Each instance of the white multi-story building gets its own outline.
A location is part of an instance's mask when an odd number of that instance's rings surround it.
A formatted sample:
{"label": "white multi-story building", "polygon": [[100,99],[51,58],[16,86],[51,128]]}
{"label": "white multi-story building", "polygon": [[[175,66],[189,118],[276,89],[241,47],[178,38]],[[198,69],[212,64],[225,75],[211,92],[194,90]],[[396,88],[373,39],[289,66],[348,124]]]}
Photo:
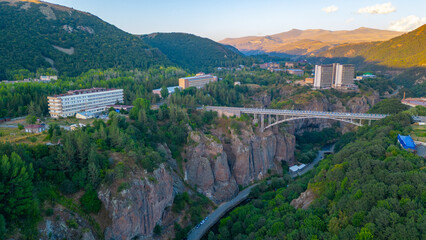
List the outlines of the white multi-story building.
{"label": "white multi-story building", "polygon": [[340,64],[336,64],[335,75],[335,80],[333,86],[337,88],[338,88],[350,85],[354,83],[354,80],[355,70],[354,66],[350,64],[346,64],[342,65]]}
{"label": "white multi-story building", "polygon": [[50,115],[54,118],[74,116],[77,113],[82,112],[95,113],[99,113],[104,111],[107,105],[112,105],[116,103],[123,103],[123,89],[115,89],[95,88],[90,89],[83,89],[79,90],[69,91],[65,94],[57,95],[48,97],[48,102]]}
{"label": "white multi-story building", "polygon": [[315,69],[314,88],[328,88],[332,87],[335,88],[339,88],[348,86],[353,85],[354,79],[355,70],[354,66],[350,64],[345,64],[343,65],[336,63],[332,64],[322,65],[315,65]]}

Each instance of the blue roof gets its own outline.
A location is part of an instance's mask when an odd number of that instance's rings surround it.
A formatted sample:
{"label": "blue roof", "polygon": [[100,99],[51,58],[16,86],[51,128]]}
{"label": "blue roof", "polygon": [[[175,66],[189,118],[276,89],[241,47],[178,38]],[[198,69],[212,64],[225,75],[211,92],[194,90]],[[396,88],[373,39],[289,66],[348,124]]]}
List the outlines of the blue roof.
{"label": "blue roof", "polygon": [[410,137],[412,136],[404,136],[399,134],[398,136],[398,140],[404,149],[411,149],[415,150],[416,146],[412,138]]}

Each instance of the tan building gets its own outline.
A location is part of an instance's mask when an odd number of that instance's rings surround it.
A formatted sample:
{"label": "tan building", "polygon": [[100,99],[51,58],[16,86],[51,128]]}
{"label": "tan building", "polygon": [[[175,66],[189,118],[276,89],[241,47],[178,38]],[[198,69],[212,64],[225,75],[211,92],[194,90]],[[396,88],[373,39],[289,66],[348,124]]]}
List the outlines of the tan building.
{"label": "tan building", "polygon": [[305,84],[314,84],[314,78],[305,78]]}
{"label": "tan building", "polygon": [[107,105],[113,105],[118,102],[121,103],[123,102],[123,89],[115,89],[95,88],[90,89],[83,89],[79,90],[69,91],[65,94],[50,96],[48,98],[49,113],[53,118],[73,116],[80,112],[85,112],[94,114],[99,113],[104,111]]}
{"label": "tan building", "polygon": [[181,89],[186,89],[190,87],[202,88],[203,87],[207,84],[211,82],[217,82],[217,77],[209,74],[205,75],[198,75],[197,73],[197,76],[182,78],[179,79],[179,87],[183,88]]}

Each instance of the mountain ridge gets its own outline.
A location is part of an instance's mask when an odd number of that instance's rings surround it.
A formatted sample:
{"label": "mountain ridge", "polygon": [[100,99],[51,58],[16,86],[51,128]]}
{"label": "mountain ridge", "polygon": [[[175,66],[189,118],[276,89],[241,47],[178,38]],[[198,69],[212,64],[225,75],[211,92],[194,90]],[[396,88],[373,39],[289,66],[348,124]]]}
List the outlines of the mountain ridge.
{"label": "mountain ridge", "polygon": [[389,67],[426,67],[426,41],[426,23],[418,28],[412,31],[386,41],[365,43],[347,44],[340,45],[318,54],[317,56],[321,57],[334,58],[345,57],[347,58],[362,57],[368,62],[372,62]]}
{"label": "mountain ridge", "polygon": [[[234,46],[242,52],[245,53],[252,51],[261,51],[265,53],[272,53],[270,52],[303,55],[310,55],[341,44],[348,43],[355,43],[376,41],[387,40],[400,35],[404,33],[398,32],[361,27],[353,30],[341,30],[335,31],[320,29],[309,29],[305,30],[293,29],[289,31],[265,36],[250,36],[238,38],[229,38],[219,41],[220,43]],[[322,44],[317,45],[319,46],[308,48],[302,44],[308,40],[315,41]],[[299,43],[303,46],[298,46]]]}

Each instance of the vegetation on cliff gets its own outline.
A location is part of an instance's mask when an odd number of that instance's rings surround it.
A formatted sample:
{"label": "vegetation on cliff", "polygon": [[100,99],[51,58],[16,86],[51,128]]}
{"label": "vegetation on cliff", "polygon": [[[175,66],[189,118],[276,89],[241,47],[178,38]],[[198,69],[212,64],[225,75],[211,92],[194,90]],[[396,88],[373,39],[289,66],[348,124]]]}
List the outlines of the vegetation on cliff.
{"label": "vegetation on cliff", "polygon": [[399,148],[396,138],[397,134],[408,134],[410,130],[410,114],[403,112],[379,121],[370,126],[361,127],[355,134],[349,133],[351,139],[350,143],[343,138],[346,144],[340,151],[322,161],[316,170],[315,176],[310,182],[308,188],[315,193],[316,199],[307,210],[295,209],[290,205],[290,201],[298,196],[293,195],[289,197],[289,188],[282,188],[267,192],[256,197],[251,203],[233,210],[228,217],[221,220],[218,233],[209,235],[211,239],[393,239],[421,239],[423,235],[425,222],[424,209],[426,205],[426,190],[424,184],[426,178],[424,159]]}
{"label": "vegetation on cliff", "polygon": [[389,67],[401,68],[416,67],[426,67],[426,48],[424,47],[426,44],[426,25],[424,25],[410,32],[383,42],[352,44],[338,46],[327,51],[320,53],[319,56],[331,58],[345,57],[350,58],[358,56],[363,57],[366,61]]}

